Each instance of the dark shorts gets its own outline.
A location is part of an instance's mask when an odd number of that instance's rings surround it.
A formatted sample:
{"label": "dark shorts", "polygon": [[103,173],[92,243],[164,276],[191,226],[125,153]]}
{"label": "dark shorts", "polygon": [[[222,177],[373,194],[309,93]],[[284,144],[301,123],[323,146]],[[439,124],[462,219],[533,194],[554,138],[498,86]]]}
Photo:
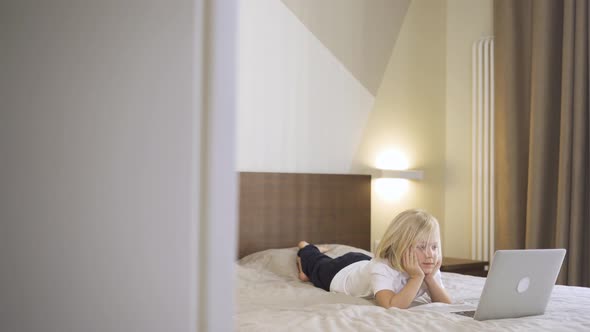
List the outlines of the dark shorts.
{"label": "dark shorts", "polygon": [[371,260],[371,257],[361,253],[355,252],[350,252],[336,258],[332,258],[320,252],[316,246],[310,244],[298,251],[298,255],[301,259],[302,270],[308,277],[314,286],[330,292],[330,284],[335,275],[346,266],[360,261]]}

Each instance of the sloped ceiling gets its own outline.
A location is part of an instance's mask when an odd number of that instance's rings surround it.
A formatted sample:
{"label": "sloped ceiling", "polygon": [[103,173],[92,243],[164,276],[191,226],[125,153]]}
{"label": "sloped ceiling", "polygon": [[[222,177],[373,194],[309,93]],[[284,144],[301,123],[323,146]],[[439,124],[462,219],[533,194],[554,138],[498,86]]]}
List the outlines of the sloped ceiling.
{"label": "sloped ceiling", "polygon": [[341,63],[372,95],[376,96],[407,10],[411,0],[281,0],[320,42],[324,44]]}

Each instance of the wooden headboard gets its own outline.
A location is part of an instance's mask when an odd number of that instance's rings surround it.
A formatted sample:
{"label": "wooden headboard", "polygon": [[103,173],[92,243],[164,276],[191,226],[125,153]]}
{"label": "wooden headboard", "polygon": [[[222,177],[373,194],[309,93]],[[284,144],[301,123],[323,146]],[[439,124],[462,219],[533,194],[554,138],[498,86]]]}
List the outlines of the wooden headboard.
{"label": "wooden headboard", "polygon": [[371,175],[275,173],[263,173],[241,172],[240,176],[239,229],[239,248],[238,257],[242,257],[251,253],[267,249],[294,247],[301,240],[306,240],[311,243],[330,243],[345,244],[370,251],[371,187]]}

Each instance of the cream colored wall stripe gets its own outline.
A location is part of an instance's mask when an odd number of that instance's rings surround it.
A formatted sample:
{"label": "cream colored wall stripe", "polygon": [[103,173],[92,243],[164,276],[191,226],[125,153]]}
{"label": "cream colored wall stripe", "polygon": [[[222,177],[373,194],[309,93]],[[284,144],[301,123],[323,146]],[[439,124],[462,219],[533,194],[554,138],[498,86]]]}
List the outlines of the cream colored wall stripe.
{"label": "cream colored wall stripe", "polygon": [[487,37],[474,42],[472,49],[472,76],[473,80],[472,91],[472,187],[472,259],[490,260],[494,251],[494,207],[493,168],[494,158],[493,149],[494,87],[493,64],[494,60],[493,51],[493,37]]}

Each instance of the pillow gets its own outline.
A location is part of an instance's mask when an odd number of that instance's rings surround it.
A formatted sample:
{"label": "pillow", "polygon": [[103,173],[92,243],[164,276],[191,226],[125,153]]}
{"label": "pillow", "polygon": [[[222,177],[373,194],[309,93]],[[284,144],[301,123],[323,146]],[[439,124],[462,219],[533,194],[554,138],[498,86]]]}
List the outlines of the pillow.
{"label": "pillow", "polygon": [[281,277],[288,279],[298,279],[298,270],[296,264],[296,256],[298,248],[294,247],[292,248],[274,249],[270,249],[254,253],[244,257],[237,261],[240,265],[258,270],[264,270],[269,271]]}
{"label": "pillow", "polygon": [[362,253],[371,257],[373,257],[373,254],[371,252],[358,248],[346,245],[337,244],[333,244],[333,245],[328,244],[329,250],[325,254],[331,257],[336,257],[341,256],[349,252],[358,252]]}
{"label": "pillow", "polygon": [[[297,246],[292,248],[270,249],[254,253],[244,257],[239,260],[237,263],[243,266],[256,269],[269,271],[283,278],[298,280],[298,271],[296,263],[296,259],[298,250]],[[360,252],[373,257],[372,253],[359,248],[357,248],[345,245],[333,244],[327,244],[329,249],[325,254],[331,257],[337,257],[349,252]]]}

